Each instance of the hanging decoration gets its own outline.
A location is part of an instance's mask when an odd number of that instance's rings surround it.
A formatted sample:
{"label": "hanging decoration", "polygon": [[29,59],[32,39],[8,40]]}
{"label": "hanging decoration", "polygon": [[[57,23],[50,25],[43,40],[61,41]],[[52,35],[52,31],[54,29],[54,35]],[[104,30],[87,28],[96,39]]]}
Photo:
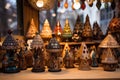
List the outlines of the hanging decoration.
{"label": "hanging decoration", "polygon": [[75,0],[74,4],[73,5],[74,9],[79,9],[81,5],[80,4],[79,0]]}
{"label": "hanging decoration", "polygon": [[96,6],[98,9],[99,11],[101,6],[102,5],[100,0],[97,0]]}
{"label": "hanging decoration", "polygon": [[89,6],[92,7],[93,5],[93,1],[95,0],[86,0]]}
{"label": "hanging decoration", "polygon": [[81,3],[81,9],[84,10],[86,8],[85,1],[86,0],[82,0]]}
{"label": "hanging decoration", "polygon": [[111,4],[111,8],[114,10],[116,6],[115,0],[112,0]]}
{"label": "hanging decoration", "polygon": [[64,7],[67,9],[68,8],[68,4],[67,0],[66,0],[64,4]]}

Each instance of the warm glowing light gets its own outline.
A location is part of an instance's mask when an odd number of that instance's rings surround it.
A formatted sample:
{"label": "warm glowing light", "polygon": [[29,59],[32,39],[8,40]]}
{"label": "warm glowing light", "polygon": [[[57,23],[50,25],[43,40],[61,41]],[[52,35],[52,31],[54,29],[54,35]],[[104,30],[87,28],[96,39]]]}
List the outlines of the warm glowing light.
{"label": "warm glowing light", "polygon": [[43,0],[38,0],[36,3],[37,7],[43,7],[44,3]]}
{"label": "warm glowing light", "polygon": [[80,4],[79,2],[75,2],[73,6],[75,10],[76,9],[79,9],[81,5]]}

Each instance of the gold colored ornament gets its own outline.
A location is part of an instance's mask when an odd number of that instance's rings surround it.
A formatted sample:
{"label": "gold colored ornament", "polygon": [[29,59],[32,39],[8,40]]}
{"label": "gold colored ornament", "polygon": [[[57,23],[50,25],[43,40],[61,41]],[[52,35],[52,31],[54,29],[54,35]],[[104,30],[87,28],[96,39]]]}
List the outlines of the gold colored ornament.
{"label": "gold colored ornament", "polygon": [[43,40],[47,41],[44,39],[48,39],[52,38],[52,31],[49,23],[47,19],[45,21],[41,32],[40,35],[43,39]]}
{"label": "gold colored ornament", "polygon": [[36,34],[37,31],[38,33],[37,27],[36,27],[33,19],[32,17],[30,24],[28,31],[26,35],[26,38],[31,39],[32,37],[33,39]]}

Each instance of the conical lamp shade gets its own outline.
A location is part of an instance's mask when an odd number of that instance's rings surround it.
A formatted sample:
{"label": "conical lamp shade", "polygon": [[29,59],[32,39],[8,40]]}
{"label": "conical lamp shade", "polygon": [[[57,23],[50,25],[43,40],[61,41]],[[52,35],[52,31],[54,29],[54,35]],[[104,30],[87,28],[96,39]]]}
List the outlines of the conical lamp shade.
{"label": "conical lamp shade", "polygon": [[85,43],[83,41],[80,48],[77,52],[77,58],[84,59],[90,59],[90,55],[88,51],[88,49]]}
{"label": "conical lamp shade", "polygon": [[52,38],[52,31],[49,23],[47,19],[46,19],[43,26],[42,30],[40,34],[42,38]]}
{"label": "conical lamp shade", "polygon": [[37,31],[38,33],[37,27],[36,27],[33,19],[32,17],[30,24],[28,31],[26,35],[26,38],[33,38],[36,34]]}
{"label": "conical lamp shade", "polygon": [[31,48],[42,48],[44,45],[44,43],[40,35],[38,33],[34,38],[31,44]]}
{"label": "conical lamp shade", "polygon": [[82,37],[87,41],[89,37],[89,40],[91,40],[93,36],[93,34],[90,23],[88,14],[86,17],[86,20],[83,31],[82,32]]}
{"label": "conical lamp shade", "polygon": [[54,31],[55,35],[61,35],[62,33],[62,29],[59,21],[58,21],[56,26],[55,27]]}
{"label": "conical lamp shade", "polygon": [[105,38],[100,44],[99,47],[104,48],[116,48],[120,47],[118,43],[117,42],[109,32],[108,34]]}

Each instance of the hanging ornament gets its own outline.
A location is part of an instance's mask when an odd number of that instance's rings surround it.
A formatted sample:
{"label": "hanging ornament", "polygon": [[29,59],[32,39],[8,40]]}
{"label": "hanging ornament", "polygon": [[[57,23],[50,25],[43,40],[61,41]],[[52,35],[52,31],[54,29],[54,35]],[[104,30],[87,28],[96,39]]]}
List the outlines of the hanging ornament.
{"label": "hanging ornament", "polygon": [[101,6],[102,5],[100,0],[97,0],[96,6],[98,9],[99,10]]}
{"label": "hanging ornament", "polygon": [[72,0],[72,9],[75,10],[74,5],[74,0]]}
{"label": "hanging ornament", "polygon": [[93,1],[95,0],[86,0],[89,6],[92,7],[93,5]]}
{"label": "hanging ornament", "polygon": [[68,4],[67,0],[66,0],[64,4],[64,7],[67,8],[68,8]]}
{"label": "hanging ornament", "polygon": [[114,10],[116,6],[115,0],[112,0],[111,4],[111,8]]}
{"label": "hanging ornament", "polygon": [[86,7],[84,0],[83,2],[82,0],[81,8],[83,11]]}
{"label": "hanging ornament", "polygon": [[59,8],[60,6],[60,1],[58,0],[58,4],[57,4]]}
{"label": "hanging ornament", "polygon": [[73,7],[76,9],[79,9],[81,5],[80,6],[79,0],[76,0],[74,3]]}

